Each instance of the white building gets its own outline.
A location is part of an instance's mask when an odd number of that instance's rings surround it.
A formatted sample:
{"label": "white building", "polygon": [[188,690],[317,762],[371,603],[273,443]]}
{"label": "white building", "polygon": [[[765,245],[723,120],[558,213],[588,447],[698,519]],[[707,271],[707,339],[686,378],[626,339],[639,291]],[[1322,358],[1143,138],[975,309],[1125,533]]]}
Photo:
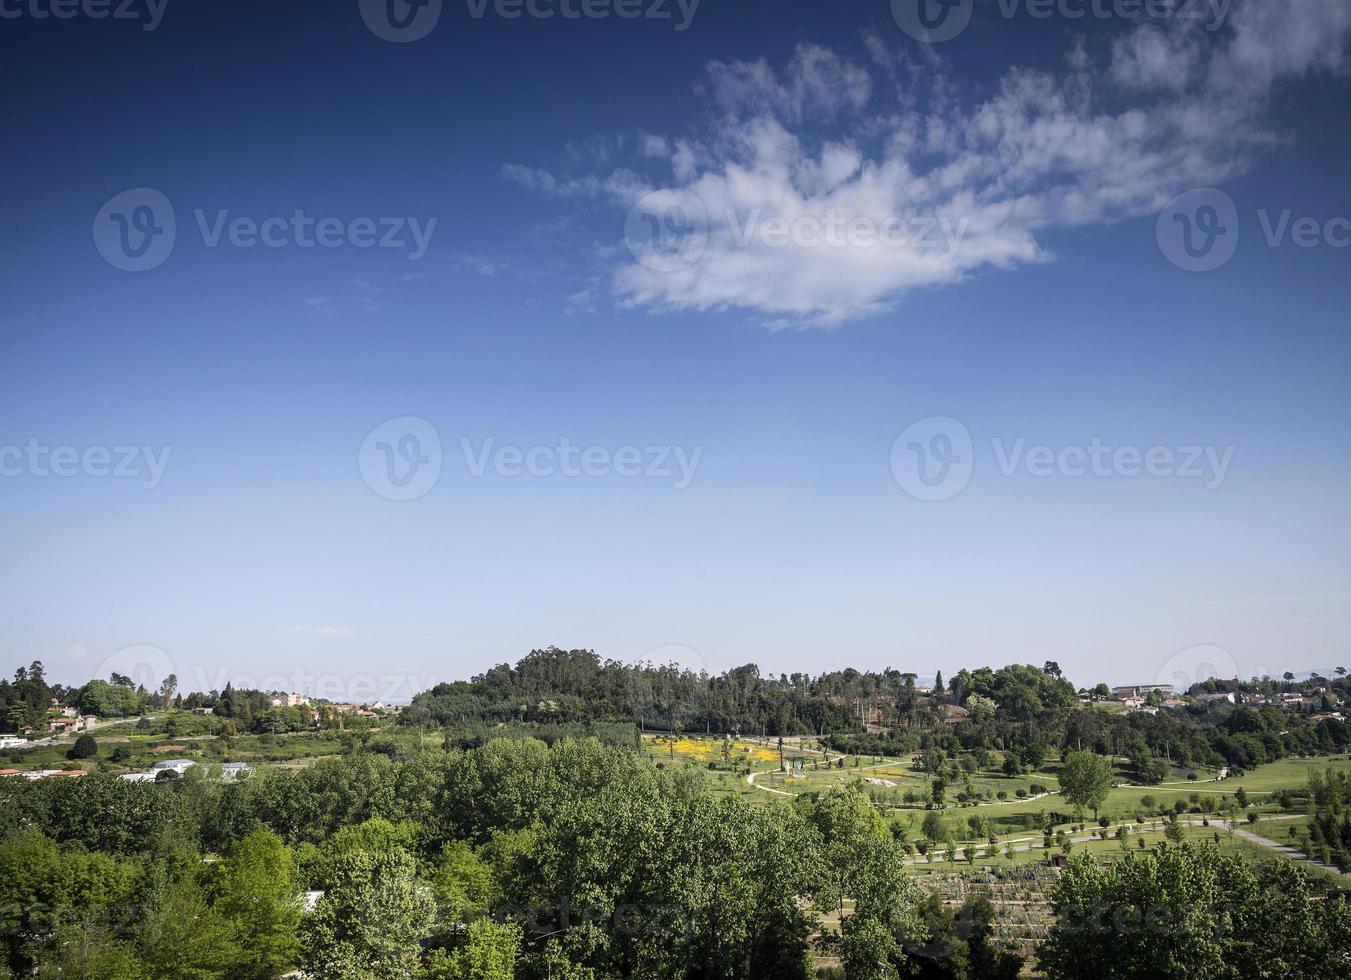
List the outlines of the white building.
{"label": "white building", "polygon": [[173,759],[171,760],[163,760],[156,763],[152,768],[151,774],[154,776],[161,772],[168,771],[172,771],[181,776],[188,769],[196,765],[192,760],[180,759]]}
{"label": "white building", "polygon": [[1175,693],[1173,684],[1144,684],[1112,687],[1112,693],[1113,697],[1120,700],[1133,696],[1142,697],[1157,690],[1161,695],[1170,696]]}

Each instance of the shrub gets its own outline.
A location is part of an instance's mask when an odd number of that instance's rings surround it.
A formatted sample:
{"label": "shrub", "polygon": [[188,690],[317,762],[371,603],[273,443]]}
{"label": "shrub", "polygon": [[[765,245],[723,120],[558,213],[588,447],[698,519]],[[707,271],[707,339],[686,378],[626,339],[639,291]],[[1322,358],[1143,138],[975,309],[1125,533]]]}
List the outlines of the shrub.
{"label": "shrub", "polygon": [[79,736],[67,755],[68,759],[85,759],[94,757],[98,751],[98,745],[96,739],[91,735],[86,733]]}

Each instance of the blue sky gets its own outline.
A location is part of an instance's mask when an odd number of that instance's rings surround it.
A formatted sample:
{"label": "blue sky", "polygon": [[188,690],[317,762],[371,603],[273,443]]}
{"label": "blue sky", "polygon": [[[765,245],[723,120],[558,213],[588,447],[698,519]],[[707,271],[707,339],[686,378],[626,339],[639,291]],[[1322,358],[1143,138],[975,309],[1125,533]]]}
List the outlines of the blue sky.
{"label": "blue sky", "polygon": [[[965,32],[940,44],[908,36],[887,4],[706,3],[672,18],[512,19],[447,1],[426,37],[395,44],[366,26],[357,4],[167,4],[159,19],[42,18],[28,2],[0,21],[5,129],[0,240],[0,466],[0,646],[14,664],[40,658],[65,682],[125,666],[173,667],[186,689],[240,680],[398,695],[557,643],[627,660],[670,657],[715,671],[753,660],[772,673],[851,666],[919,671],[1056,659],[1077,683],[1143,681],[1212,664],[1244,675],[1344,665],[1351,605],[1347,304],[1348,10],[1340,0],[1276,7],[1234,0],[1215,29],[1175,18],[1039,17],[979,0]],[[207,242],[214,224],[294,217],[333,219],[335,247],[302,247],[304,234],[274,219],[278,247]],[[152,269],[128,271],[114,212],[136,231],[163,199],[175,217],[173,246]],[[591,475],[563,475],[562,440],[592,452]],[[1187,271],[1185,228],[1218,264],[1212,271]],[[840,242],[812,238],[830,218],[857,226]],[[55,447],[80,455],[71,477],[50,473]],[[912,237],[898,246],[867,239],[890,220]],[[1094,444],[1107,447],[1103,473],[1077,465]],[[364,246],[366,218],[391,247]]]}

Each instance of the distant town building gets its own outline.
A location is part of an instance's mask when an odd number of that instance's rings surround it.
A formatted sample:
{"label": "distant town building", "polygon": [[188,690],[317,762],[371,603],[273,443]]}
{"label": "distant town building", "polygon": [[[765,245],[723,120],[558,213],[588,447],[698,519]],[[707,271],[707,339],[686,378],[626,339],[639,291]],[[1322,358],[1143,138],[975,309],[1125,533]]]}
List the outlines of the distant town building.
{"label": "distant town building", "polygon": [[152,774],[157,775],[161,772],[172,771],[181,776],[188,769],[196,765],[195,761],[184,759],[171,759],[169,760],[163,760],[154,764],[152,768]]}
{"label": "distant town building", "polygon": [[1170,696],[1176,693],[1172,684],[1141,684],[1113,687],[1112,692],[1113,697],[1119,700],[1123,700],[1128,697],[1135,696],[1142,697],[1156,691],[1165,696]]}
{"label": "distant town building", "polygon": [[308,697],[297,693],[285,693],[272,696],[271,703],[273,707],[296,707],[309,706],[310,702]]}

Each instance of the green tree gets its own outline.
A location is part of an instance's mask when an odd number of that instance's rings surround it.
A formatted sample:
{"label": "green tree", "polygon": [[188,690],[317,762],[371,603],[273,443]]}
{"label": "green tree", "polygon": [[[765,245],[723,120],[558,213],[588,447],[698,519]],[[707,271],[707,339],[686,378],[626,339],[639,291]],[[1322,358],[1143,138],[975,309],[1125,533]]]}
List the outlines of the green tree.
{"label": "green tree", "polygon": [[1060,782],[1062,794],[1067,802],[1074,806],[1081,819],[1084,809],[1092,810],[1095,816],[1110,791],[1113,777],[1111,764],[1108,759],[1089,751],[1079,751],[1066,753],[1060,774]]}
{"label": "green tree", "polygon": [[221,914],[207,904],[205,893],[189,870],[176,880],[171,878],[155,886],[137,928],[138,943],[148,976],[156,980],[215,980],[227,976],[240,961],[241,955],[236,930]]}
{"label": "green tree", "polygon": [[517,955],[522,939],[521,929],[513,923],[498,923],[485,919],[470,924],[464,942],[448,953],[439,950],[428,971],[429,980],[514,980]]}
{"label": "green tree", "polygon": [[1112,980],[1145,977],[1209,980],[1227,978],[1294,977],[1322,980],[1347,977],[1351,965],[1351,905],[1344,900],[1310,901],[1306,876],[1289,862],[1275,862],[1256,871],[1236,855],[1224,855],[1215,847],[1165,844],[1152,853],[1133,854],[1102,866],[1088,853],[1072,859],[1052,891],[1053,926],[1038,952],[1041,969],[1053,980]]}
{"label": "green tree", "polygon": [[400,848],[380,853],[355,850],[340,857],[332,868],[331,886],[302,923],[300,935],[302,969],[316,980],[405,980],[417,973],[422,939],[429,934],[435,919],[435,905],[428,888],[418,880],[414,859]]}
{"label": "green tree", "polygon": [[93,758],[98,754],[98,743],[92,734],[84,733],[79,736],[67,754],[68,758],[75,760]]}
{"label": "green tree", "polygon": [[234,843],[224,860],[215,865],[212,883],[213,907],[234,927],[242,953],[230,976],[239,980],[269,980],[291,967],[298,949],[296,934],[301,915],[292,853],[277,835],[260,829]]}

